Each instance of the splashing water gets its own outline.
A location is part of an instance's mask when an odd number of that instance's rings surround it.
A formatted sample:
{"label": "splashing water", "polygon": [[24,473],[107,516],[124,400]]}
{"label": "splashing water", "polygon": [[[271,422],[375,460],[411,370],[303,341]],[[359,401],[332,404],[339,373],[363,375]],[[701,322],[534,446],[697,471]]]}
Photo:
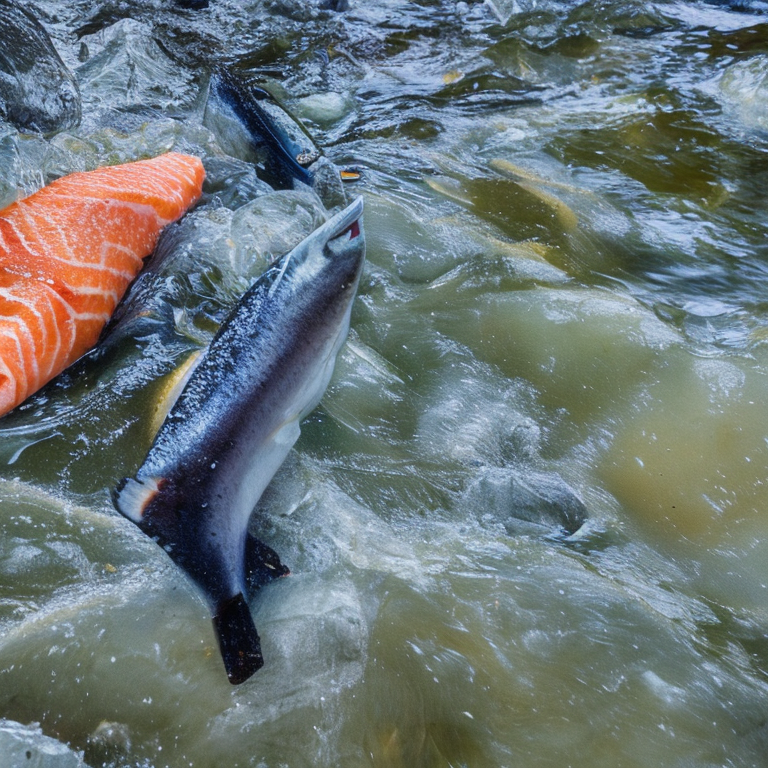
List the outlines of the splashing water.
{"label": "splashing water", "polygon": [[[126,768],[245,766],[768,766],[768,482],[768,306],[766,84],[768,18],[766,4],[683,2],[354,2],[339,12],[320,2],[212,0],[200,9],[188,3],[36,0],[33,10],[80,89],[82,121],[43,136],[0,124],[0,194],[7,203],[62,174],[175,149],[200,155],[209,171],[204,203],[162,237],[161,256],[146,278],[150,314],[126,314],[100,349],[0,423],[0,747],[42,750],[50,736],[69,746],[72,764]],[[274,191],[204,120],[208,75],[221,64],[267,83],[337,165],[363,171],[354,189],[366,198],[367,265],[345,347],[326,397],[255,511],[253,525],[293,574],[261,590],[251,604],[267,663],[249,683],[233,690],[223,674],[206,608],[159,548],[112,511],[108,493],[118,478],[135,471],[151,442],[154,414],[178,364],[208,341],[230,307],[263,269],[325,219],[324,202],[309,188]]]}

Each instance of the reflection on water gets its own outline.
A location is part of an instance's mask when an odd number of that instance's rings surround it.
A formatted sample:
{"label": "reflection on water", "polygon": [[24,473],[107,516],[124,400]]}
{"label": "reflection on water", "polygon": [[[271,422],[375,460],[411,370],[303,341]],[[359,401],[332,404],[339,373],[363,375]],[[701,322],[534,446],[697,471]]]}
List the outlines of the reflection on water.
{"label": "reflection on water", "polygon": [[[52,136],[23,135],[4,123],[0,137],[0,193],[6,202],[63,173],[176,149],[201,155],[209,173],[203,204],[165,235],[136,314],[129,309],[101,348],[0,423],[0,718],[40,726],[96,766],[658,766],[768,766],[768,518],[767,199],[768,8],[761,2],[728,3],[354,2],[340,13],[319,2],[213,0],[203,9],[180,3],[37,0],[34,7],[80,87],[82,122]],[[151,442],[153,416],[177,366],[204,343],[253,277],[324,219],[323,203],[308,189],[274,192],[203,118],[210,70],[222,63],[259,78],[306,124],[332,161],[362,169],[368,260],[349,336],[325,399],[255,511],[253,527],[293,571],[251,601],[267,664],[249,683],[233,689],[225,680],[205,605],[161,551],[112,510],[108,495],[117,478],[133,473]],[[38,732],[0,723],[0,743],[38,749]]]}

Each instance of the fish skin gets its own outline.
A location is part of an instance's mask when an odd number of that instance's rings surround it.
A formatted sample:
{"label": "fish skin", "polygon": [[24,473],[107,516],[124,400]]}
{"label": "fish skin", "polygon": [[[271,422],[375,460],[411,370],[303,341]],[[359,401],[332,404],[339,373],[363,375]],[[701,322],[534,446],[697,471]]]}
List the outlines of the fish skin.
{"label": "fish skin", "polygon": [[200,159],[171,152],[156,158],[68,175],[0,211],[0,416],[15,407],[92,347],[131,281],[143,267],[143,259],[151,253],[164,226],[179,217],[200,198],[204,173]]}
{"label": "fish skin", "polygon": [[219,69],[211,77],[204,121],[219,137],[222,145],[232,154],[257,163],[259,176],[275,189],[292,189],[295,181],[312,186],[314,175],[311,165],[321,157],[321,151],[305,128],[281,106],[270,92],[241,78],[228,70]]}
{"label": "fish skin", "polygon": [[200,588],[210,605],[228,678],[234,685],[248,679],[263,663],[258,636],[244,598],[248,578],[263,582],[271,571],[280,576],[284,569],[274,553],[248,534],[248,522],[253,508],[300,434],[299,422],[317,405],[330,379],[337,354],[346,337],[352,308],[364,261],[364,236],[359,222],[364,206],[360,197],[268,269],[245,294],[196,365],[134,478],[125,478],[112,496],[117,509],[155,539]]}

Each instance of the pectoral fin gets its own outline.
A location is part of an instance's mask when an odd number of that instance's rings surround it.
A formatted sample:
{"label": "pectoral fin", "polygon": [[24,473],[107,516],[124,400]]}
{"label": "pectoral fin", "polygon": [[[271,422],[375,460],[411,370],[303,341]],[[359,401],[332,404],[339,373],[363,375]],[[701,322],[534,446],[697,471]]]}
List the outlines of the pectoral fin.
{"label": "pectoral fin", "polygon": [[290,571],[286,566],[282,564],[277,553],[258,539],[249,533],[246,538],[245,555],[245,573],[247,586],[251,590],[255,590],[275,579],[284,576],[289,575]]}
{"label": "pectoral fin", "polygon": [[221,604],[213,620],[214,627],[218,640],[221,654],[229,681],[234,685],[243,683],[263,666],[263,658],[260,646],[260,641],[248,606],[242,594],[238,593],[235,597]]}
{"label": "pectoral fin", "polygon": [[132,478],[123,478],[113,492],[113,503],[119,512],[137,524],[141,525],[145,512],[155,497],[159,493],[163,483],[163,478],[149,478],[146,482]]}

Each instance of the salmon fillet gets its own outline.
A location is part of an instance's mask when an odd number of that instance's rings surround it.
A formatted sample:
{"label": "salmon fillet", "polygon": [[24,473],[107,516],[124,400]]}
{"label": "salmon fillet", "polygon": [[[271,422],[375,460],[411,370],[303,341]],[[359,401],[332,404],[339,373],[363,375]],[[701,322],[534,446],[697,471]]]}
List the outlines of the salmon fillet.
{"label": "salmon fillet", "polygon": [[199,158],[170,152],[157,158],[68,175],[0,211],[0,416],[12,409],[91,348],[129,285],[142,267],[143,259],[153,251],[162,228],[180,217],[200,196],[205,171]]}

